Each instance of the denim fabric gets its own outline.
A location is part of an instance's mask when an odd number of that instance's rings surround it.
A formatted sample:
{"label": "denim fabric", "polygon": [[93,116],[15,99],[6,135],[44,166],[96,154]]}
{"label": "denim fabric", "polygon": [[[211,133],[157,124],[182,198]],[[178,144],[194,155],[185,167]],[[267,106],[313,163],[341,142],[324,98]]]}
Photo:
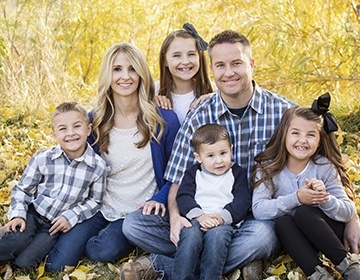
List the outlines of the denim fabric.
{"label": "denim fabric", "polygon": [[45,257],[54,245],[59,235],[58,233],[53,236],[49,235],[49,230],[51,227],[51,223],[45,220],[37,213],[33,210],[29,210],[26,217],[26,229],[22,232],[18,231],[16,232],[6,233],[0,240],[0,263],[7,261],[12,260],[15,265],[22,268],[27,268],[36,267],[41,260],[45,258]]}
{"label": "denim fabric", "polygon": [[[139,211],[134,211],[127,216],[124,222],[123,231],[126,237],[133,243],[152,254],[153,264],[155,270],[160,271],[164,271],[167,278],[172,273],[174,262],[173,258],[176,252],[176,248],[169,238],[169,223],[168,216],[162,217],[158,215],[144,215]],[[234,229],[232,239],[228,248],[228,254],[223,273],[225,274],[229,273],[237,268],[241,268],[254,260],[263,260],[280,251],[280,245],[274,230],[274,221],[255,220],[250,213],[241,225],[239,229]],[[161,254],[157,256],[153,254]]]}
{"label": "denim fabric", "polygon": [[46,268],[50,271],[56,271],[61,270],[66,266],[76,266],[81,257],[85,255],[91,259],[103,262],[114,262],[131,252],[134,248],[122,233],[122,227],[123,219],[112,222],[107,221],[99,211],[95,216],[77,225],[67,233],[61,234],[59,239],[49,254],[47,260]]}
{"label": "denim fabric", "polygon": [[107,223],[105,227],[95,236],[91,237],[86,244],[85,253],[88,258],[95,261],[106,262],[116,262],[121,258],[127,255],[136,248],[130,243],[123,233],[123,225],[124,219],[121,219],[114,221],[109,222],[104,219]]}
{"label": "denim fabric", "polygon": [[231,240],[233,229],[230,225],[222,225],[213,228],[205,232],[201,231],[199,223],[195,220],[191,220],[192,226],[191,228],[183,228],[180,234],[180,238],[174,260],[178,265],[174,265],[171,280],[180,280],[193,279],[195,274],[199,258],[200,260],[200,280],[222,279],[221,278],[228,251],[228,246]]}
{"label": "denim fabric", "polygon": [[63,270],[67,266],[76,266],[81,257],[83,257],[85,248],[87,242],[91,237],[96,235],[104,226],[104,219],[100,212],[99,212],[91,218],[85,221],[74,226],[69,232],[60,234],[60,236],[54,247],[50,252],[47,259],[46,266],[47,271],[56,271]]}
{"label": "denim fabric", "polygon": [[171,242],[169,238],[170,234],[170,227],[169,218],[167,214],[163,217],[160,215],[156,215],[152,214],[148,215],[143,215],[141,210],[137,210],[128,214],[125,219],[123,226],[123,232],[130,242],[134,244],[144,250],[150,253],[163,254],[169,256],[174,256],[176,250],[176,246]]}

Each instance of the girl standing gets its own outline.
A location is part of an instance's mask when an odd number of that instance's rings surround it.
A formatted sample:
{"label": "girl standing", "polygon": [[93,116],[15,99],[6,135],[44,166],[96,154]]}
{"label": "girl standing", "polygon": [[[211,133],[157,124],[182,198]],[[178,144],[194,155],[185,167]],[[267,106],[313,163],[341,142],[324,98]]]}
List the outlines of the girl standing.
{"label": "girl standing", "polygon": [[184,30],[180,30],[174,31],[167,36],[163,42],[161,47],[159,60],[160,68],[160,81],[156,85],[158,94],[155,98],[158,106],[167,109],[173,108],[178,117],[181,124],[185,120],[186,114],[213,91],[213,87],[208,76],[207,65],[204,51],[207,49],[207,44],[198,34],[194,27],[191,24],[187,23],[183,25]]}
{"label": "girl standing", "polygon": [[48,258],[51,270],[61,270],[65,265],[72,266],[76,265],[83,253],[92,260],[104,262],[114,262],[130,253],[134,248],[123,234],[122,227],[125,216],[136,209],[142,209],[144,214],[157,213],[165,214],[165,206],[169,189],[171,184],[163,179],[165,168],[170,155],[174,139],[180,125],[175,112],[157,108],[153,100],[155,93],[154,84],[144,56],[134,45],[127,43],[119,43],[112,46],[104,56],[99,75],[98,96],[97,107],[90,114],[93,125],[94,136],[88,140],[94,145],[94,150],[102,155],[110,167],[110,172],[107,178],[103,202],[99,212],[92,218],[86,221],[75,231],[63,235]]}
{"label": "girl standing", "polygon": [[337,127],[333,120],[332,116],[327,110],[330,100],[330,96],[326,94],[313,104],[313,109],[298,107],[288,109],[284,114],[280,124],[270,141],[266,150],[256,156],[255,177],[253,200],[253,212],[256,219],[276,219],[275,224],[276,233],[285,250],[295,261],[310,279],[333,279],[321,262],[317,254],[318,251],[322,252],[335,266],[345,279],[360,279],[360,264],[355,255],[348,253],[342,242],[345,223],[349,221],[355,213],[354,200],[354,192],[342,161],[340,151],[333,132]]}

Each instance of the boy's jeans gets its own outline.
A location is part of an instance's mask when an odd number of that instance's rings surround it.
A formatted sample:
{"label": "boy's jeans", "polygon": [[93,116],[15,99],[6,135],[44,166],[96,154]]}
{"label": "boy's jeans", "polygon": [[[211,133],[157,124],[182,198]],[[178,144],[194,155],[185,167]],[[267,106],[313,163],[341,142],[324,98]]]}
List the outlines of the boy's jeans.
{"label": "boy's jeans", "polygon": [[183,228],[180,234],[180,238],[176,254],[174,259],[176,263],[180,265],[174,265],[171,279],[175,280],[189,279],[193,279],[199,260],[200,262],[200,279],[220,279],[222,275],[223,269],[226,259],[229,245],[231,240],[233,229],[230,225],[221,225],[204,232],[200,228],[200,224],[195,220],[191,220],[192,228]]}
{"label": "boy's jeans", "polygon": [[44,259],[55,243],[58,238],[59,234],[56,234],[52,236],[49,234],[49,230],[52,226],[50,221],[47,221],[30,207],[26,219],[26,229],[21,233],[18,229],[16,232],[6,233],[0,240],[0,263],[7,262],[5,261],[13,260],[14,264],[19,267],[24,268],[36,267],[41,260]]}

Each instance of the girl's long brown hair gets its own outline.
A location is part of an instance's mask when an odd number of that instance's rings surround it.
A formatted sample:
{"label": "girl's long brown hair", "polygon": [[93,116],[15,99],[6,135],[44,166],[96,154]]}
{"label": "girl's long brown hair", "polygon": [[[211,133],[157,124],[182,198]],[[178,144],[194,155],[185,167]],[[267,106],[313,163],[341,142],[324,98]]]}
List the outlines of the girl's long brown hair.
{"label": "girl's long brown hair", "polygon": [[204,51],[199,50],[196,43],[196,40],[191,34],[184,30],[177,30],[170,33],[165,39],[162,44],[160,51],[159,61],[160,71],[160,84],[159,95],[165,96],[173,103],[171,92],[173,80],[172,75],[166,65],[166,53],[170,45],[175,38],[193,39],[197,50],[199,55],[199,69],[193,78],[194,82],[194,93],[197,99],[202,95],[207,94],[213,92],[213,88],[210,80],[208,75],[207,64],[205,55]]}
{"label": "girl's long brown hair", "polygon": [[344,188],[349,198],[355,201],[355,193],[346,169],[343,163],[340,149],[333,132],[329,133],[326,133],[323,127],[323,119],[321,115],[319,115],[309,108],[299,107],[294,107],[285,111],[283,115],[280,123],[270,140],[265,151],[258,154],[255,158],[254,179],[256,175],[261,174],[261,178],[256,181],[255,178],[253,184],[254,189],[262,183],[274,191],[275,187],[272,180],[273,177],[286,167],[288,155],[285,144],[286,136],[290,123],[294,117],[300,117],[306,120],[317,122],[320,134],[320,141],[319,146],[315,154],[311,158],[316,164],[316,159],[319,154],[329,159],[330,162],[334,164],[340,176]]}

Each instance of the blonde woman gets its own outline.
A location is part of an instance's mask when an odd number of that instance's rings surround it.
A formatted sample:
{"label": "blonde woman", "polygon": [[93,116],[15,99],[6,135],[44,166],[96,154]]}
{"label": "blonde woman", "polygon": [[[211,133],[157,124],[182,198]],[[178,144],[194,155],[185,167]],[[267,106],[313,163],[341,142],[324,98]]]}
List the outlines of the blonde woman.
{"label": "blonde woman", "polygon": [[112,46],[104,56],[99,75],[98,95],[97,108],[90,112],[90,116],[93,123],[93,133],[89,140],[93,145],[95,151],[102,155],[111,169],[107,179],[103,202],[98,214],[79,227],[77,231],[64,236],[56,245],[49,257],[51,271],[61,269],[66,265],[76,265],[83,253],[92,260],[103,262],[114,262],[130,253],[134,248],[122,233],[122,226],[125,216],[136,209],[141,209],[144,214],[152,213],[165,215],[165,206],[170,185],[163,177],[166,165],[171,152],[173,142],[180,125],[176,113],[157,108],[154,102],[154,84],[144,56],[135,45],[127,43],[119,43]]}

